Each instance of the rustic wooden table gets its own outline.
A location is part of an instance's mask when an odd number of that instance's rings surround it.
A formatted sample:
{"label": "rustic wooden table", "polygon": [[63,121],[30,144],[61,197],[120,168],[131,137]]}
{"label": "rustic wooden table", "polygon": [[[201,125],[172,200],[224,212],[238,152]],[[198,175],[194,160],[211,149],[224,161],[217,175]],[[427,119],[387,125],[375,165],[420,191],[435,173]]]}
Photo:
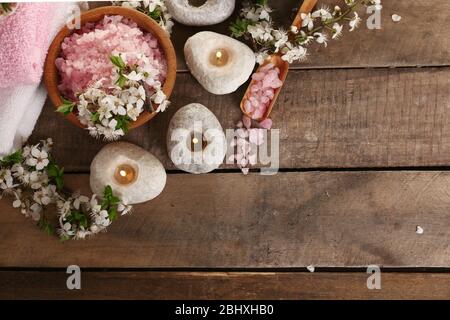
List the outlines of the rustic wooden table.
{"label": "rustic wooden table", "polygon": [[[273,114],[275,127],[281,129],[280,174],[268,177],[254,173],[244,176],[237,169],[226,167],[207,175],[188,175],[175,170],[166,153],[165,138],[168,122],[176,110],[187,103],[198,102],[209,107],[225,128],[232,128],[241,115],[238,105],[246,86],[231,95],[215,96],[204,91],[186,69],[181,48],[188,36],[205,29],[228,33],[226,24],[205,28],[192,28],[176,25],[172,37],[178,53],[179,71],[170,109],[145,126],[131,132],[125,139],[148,149],[164,163],[168,172],[168,181],[164,193],[153,201],[136,207],[134,212],[115,223],[108,232],[90,240],[61,243],[45,234],[10,206],[10,200],[0,200],[0,298],[153,298],[157,299],[198,298],[312,299],[319,298],[450,298],[450,96],[450,2],[446,0],[419,1],[401,0],[383,0],[382,30],[369,30],[363,27],[324,48],[312,48],[308,62],[293,66]],[[68,186],[89,192],[88,177],[90,161],[103,145],[56,114],[52,105],[47,103],[31,140],[53,137],[55,141],[54,157],[66,167]],[[82,290],[69,291],[66,287],[66,267],[73,264],[82,267]],[[366,285],[368,264],[383,267],[381,290],[369,290]],[[298,1],[272,1],[279,17],[288,17]],[[400,23],[394,23],[390,17],[394,12],[404,17]],[[316,273],[307,272],[308,265],[316,265]],[[416,225],[425,229],[422,235],[416,234]]]}

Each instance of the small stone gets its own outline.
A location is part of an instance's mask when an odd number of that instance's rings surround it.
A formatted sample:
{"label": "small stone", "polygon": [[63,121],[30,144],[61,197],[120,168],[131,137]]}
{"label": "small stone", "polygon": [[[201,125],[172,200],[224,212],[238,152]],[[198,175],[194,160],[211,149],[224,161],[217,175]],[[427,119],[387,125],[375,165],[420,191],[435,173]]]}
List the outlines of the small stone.
{"label": "small stone", "polygon": [[[219,95],[228,94],[235,91],[248,80],[252,73],[256,62],[254,52],[245,44],[235,39],[221,34],[208,31],[204,31],[196,34],[189,38],[185,43],[184,52],[187,65],[192,74],[197,80],[208,92]],[[228,59],[225,65],[221,66],[216,66],[210,63],[210,56],[219,49],[225,50],[228,54]]]}
{"label": "small stone", "polygon": [[[90,184],[92,191],[100,197],[102,196],[105,186],[111,186],[115,194],[120,197],[125,204],[133,204],[142,203],[153,199],[159,195],[164,189],[166,182],[166,173],[164,167],[158,159],[146,150],[138,146],[125,142],[116,142],[107,145],[97,154],[91,164]],[[130,166],[137,172],[137,176],[136,180],[129,184],[120,184],[115,178],[115,172],[119,166],[125,164]]]}
{"label": "small stone", "polygon": [[416,226],[416,234],[419,234],[420,235],[424,233],[424,231],[422,227],[420,226]]}
{"label": "small stone", "polygon": [[235,0],[207,0],[202,6],[196,6],[192,5],[186,0],[172,0],[170,1],[165,1],[168,10],[175,20],[182,24],[193,26],[202,26],[218,24],[224,21],[233,13],[235,6]]}
{"label": "small stone", "polygon": [[400,22],[402,18],[400,15],[394,14],[392,16],[392,20],[395,22]]}
{"label": "small stone", "polygon": [[[207,108],[201,104],[197,103],[191,103],[179,109],[171,119],[167,135],[167,149],[171,160],[177,168],[186,172],[197,174],[208,173],[218,168],[222,163],[226,155],[226,138],[220,123],[214,114]],[[201,150],[191,150],[187,147],[190,137],[196,132],[203,135],[206,146]],[[236,131],[245,133],[246,130],[241,128]]]}

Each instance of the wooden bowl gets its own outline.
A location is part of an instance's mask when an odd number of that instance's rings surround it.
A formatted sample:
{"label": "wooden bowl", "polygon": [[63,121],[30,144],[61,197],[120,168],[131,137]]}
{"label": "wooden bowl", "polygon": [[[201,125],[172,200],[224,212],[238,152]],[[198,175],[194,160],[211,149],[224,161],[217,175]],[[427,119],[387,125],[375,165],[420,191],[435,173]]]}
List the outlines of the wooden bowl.
{"label": "wooden bowl", "polygon": [[[167,62],[167,76],[162,89],[168,98],[173,90],[175,82],[177,68],[175,51],[169,36],[155,21],[143,13],[136,10],[117,6],[107,6],[87,11],[82,14],[80,18],[80,22],[81,26],[89,22],[94,23],[102,20],[105,15],[119,15],[127,18],[135,22],[143,31],[151,33],[157,38],[162,49],[164,51]],[[61,44],[66,37],[71,35],[74,31],[64,26],[59,32],[51,44],[46,59],[44,69],[44,80],[50,99],[55,106],[57,108],[63,104],[60,93],[58,89],[59,79],[59,74],[54,61],[59,57],[61,50]],[[153,118],[158,113],[154,112],[144,111],[140,115],[136,121],[130,123],[130,129],[136,128],[144,124]],[[70,121],[81,128],[85,128],[74,113],[64,116]]]}

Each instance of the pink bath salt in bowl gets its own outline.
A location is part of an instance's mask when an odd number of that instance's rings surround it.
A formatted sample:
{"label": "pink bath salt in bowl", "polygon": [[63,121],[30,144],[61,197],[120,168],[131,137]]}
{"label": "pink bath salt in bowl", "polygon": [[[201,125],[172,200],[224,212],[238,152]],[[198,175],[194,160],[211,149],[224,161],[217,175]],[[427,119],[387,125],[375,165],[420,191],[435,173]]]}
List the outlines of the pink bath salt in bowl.
{"label": "pink bath salt in bowl", "polygon": [[102,79],[102,89],[106,90],[114,84],[111,79],[116,69],[109,58],[113,55],[121,55],[126,61],[128,65],[134,65],[143,66],[141,59],[144,55],[150,62],[151,74],[155,74],[154,80],[163,84],[167,74],[167,60],[157,38],[152,34],[141,30],[135,22],[119,15],[104,16],[103,20],[96,23],[87,23],[78,31],[65,38],[61,46],[60,57],[54,60],[60,76],[58,88],[65,97],[71,100],[76,100],[78,95],[82,93],[89,87]]}
{"label": "pink bath salt in bowl", "polygon": [[271,63],[269,63],[263,67],[256,73],[252,75],[253,84],[250,88],[250,93],[244,101],[244,111],[254,120],[263,118],[266,113],[271,101],[274,99],[276,89],[281,87],[283,84],[279,76],[281,71]]}

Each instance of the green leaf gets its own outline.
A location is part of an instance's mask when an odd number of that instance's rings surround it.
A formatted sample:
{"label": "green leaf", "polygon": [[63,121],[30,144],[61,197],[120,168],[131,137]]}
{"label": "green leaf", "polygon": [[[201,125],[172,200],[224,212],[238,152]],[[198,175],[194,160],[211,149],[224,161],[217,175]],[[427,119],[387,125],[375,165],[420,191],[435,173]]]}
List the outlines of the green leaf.
{"label": "green leaf", "polygon": [[112,187],[108,185],[108,186],[105,187],[104,192],[104,198],[108,198],[112,196],[113,194]]}
{"label": "green leaf", "polygon": [[14,153],[7,156],[0,160],[0,165],[3,166],[12,166],[12,165],[20,163],[23,159],[22,150],[19,150]]}
{"label": "green leaf", "polygon": [[110,57],[110,61],[117,67],[121,70],[122,70],[126,68],[126,64],[125,63],[121,57],[120,55],[116,56],[112,56]]}
{"label": "green leaf", "polygon": [[238,17],[234,23],[231,23],[231,24],[229,28],[232,34],[231,35],[232,37],[239,38],[243,37],[247,32],[247,27],[253,23],[250,20],[246,19],[242,19]]}
{"label": "green leaf", "polygon": [[115,119],[117,121],[116,130],[122,129],[125,132],[123,133],[127,133],[129,130],[129,125],[131,121],[131,120],[128,116],[124,115],[126,116],[116,116]]}
{"label": "green leaf", "polygon": [[62,97],[61,98],[63,102],[63,104],[62,105],[58,107],[56,111],[62,113],[66,116],[71,113],[72,113],[74,108],[76,104],[73,102]]}
{"label": "green leaf", "polygon": [[60,240],[61,242],[65,242],[71,239],[71,237],[67,235],[60,235]]}
{"label": "green leaf", "polygon": [[160,7],[156,7],[154,11],[148,13],[148,16],[157,21],[158,22],[162,21],[161,20],[162,14],[161,8]]}
{"label": "green leaf", "polygon": [[117,211],[117,210],[113,208],[108,211],[108,215],[109,219],[111,222],[116,220],[118,216]]}
{"label": "green leaf", "polygon": [[55,182],[58,190],[60,191],[63,189],[64,185],[64,168],[60,168],[52,159],[46,169],[49,176],[51,179],[52,177]]}
{"label": "green leaf", "polygon": [[256,4],[261,6],[265,6],[268,5],[268,0],[256,0]]}
{"label": "green leaf", "polygon": [[48,235],[53,235],[54,233],[54,229],[53,227],[47,220],[43,215],[38,222],[38,227]]}
{"label": "green leaf", "polygon": [[93,113],[91,117],[91,121],[95,122],[94,123],[99,121],[100,114],[98,112],[94,112],[96,113]]}
{"label": "green leaf", "polygon": [[117,79],[116,83],[120,88],[123,88],[125,86],[126,82],[128,79],[121,73],[120,72],[118,80]]}

